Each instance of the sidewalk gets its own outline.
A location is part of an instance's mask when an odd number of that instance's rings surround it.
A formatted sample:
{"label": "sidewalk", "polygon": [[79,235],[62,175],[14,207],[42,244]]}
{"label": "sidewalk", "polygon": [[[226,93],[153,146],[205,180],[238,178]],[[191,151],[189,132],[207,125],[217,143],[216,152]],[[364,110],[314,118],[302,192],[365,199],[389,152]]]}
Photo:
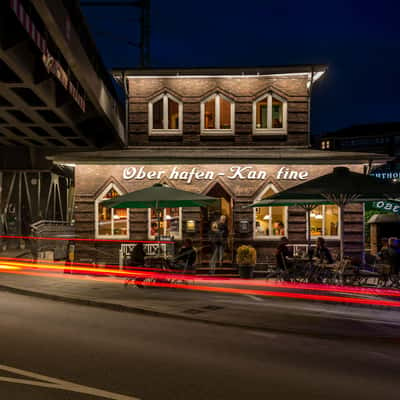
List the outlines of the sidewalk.
{"label": "sidewalk", "polygon": [[2,271],[0,278],[0,289],[22,294],[104,308],[111,310],[146,314],[155,316],[176,318],[247,329],[263,330],[331,337],[337,337],[379,339],[385,338],[398,339],[400,330],[400,312],[383,308],[377,309],[345,305],[236,294],[232,294],[149,287],[139,289],[131,285],[125,288],[123,279],[105,278],[101,281],[89,276],[79,276],[59,273],[51,277],[19,275]]}

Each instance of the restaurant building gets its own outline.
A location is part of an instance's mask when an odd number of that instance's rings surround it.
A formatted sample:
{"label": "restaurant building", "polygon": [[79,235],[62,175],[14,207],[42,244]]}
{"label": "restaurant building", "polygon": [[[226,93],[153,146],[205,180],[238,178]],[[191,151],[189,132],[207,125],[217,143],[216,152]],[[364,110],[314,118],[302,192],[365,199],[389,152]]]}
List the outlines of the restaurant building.
{"label": "restaurant building", "polygon": [[[348,166],[352,171],[363,172],[366,166],[385,162],[388,156],[366,153],[321,151],[310,149],[310,118],[312,89],[326,71],[324,64],[257,68],[150,69],[116,70],[113,76],[127,89],[128,109],[127,120],[129,147],[119,150],[73,153],[53,156],[53,162],[75,164],[75,217],[77,234],[83,238],[130,240],[152,240],[157,235],[155,210],[132,209],[128,210],[107,209],[100,204],[105,199],[144,188],[159,182],[181,189],[216,197],[221,200],[213,207],[165,209],[161,221],[161,234],[179,241],[190,237],[198,251],[198,264],[206,265],[210,258],[209,229],[220,214],[228,217],[229,245],[225,253],[225,264],[234,263],[235,249],[242,244],[251,244],[256,248],[258,263],[264,263],[273,252],[282,236],[287,236],[292,244],[305,244],[307,228],[312,238],[325,237],[333,251],[338,251],[340,224],[344,224],[345,253],[349,255],[359,254],[363,248],[363,206],[357,204],[346,207],[344,221],[340,221],[338,207],[324,204],[313,211],[310,226],[306,226],[305,210],[295,207],[271,207],[249,208],[250,204],[287,188],[330,172],[334,166]],[[122,244],[98,242],[94,244],[78,244],[76,261],[118,263]]]}

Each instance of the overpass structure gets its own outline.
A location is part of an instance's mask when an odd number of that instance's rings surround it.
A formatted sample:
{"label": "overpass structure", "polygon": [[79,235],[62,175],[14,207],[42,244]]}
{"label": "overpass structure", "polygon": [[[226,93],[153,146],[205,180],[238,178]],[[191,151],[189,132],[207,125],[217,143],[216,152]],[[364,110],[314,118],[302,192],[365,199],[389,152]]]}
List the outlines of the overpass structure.
{"label": "overpass structure", "polygon": [[5,0],[0,3],[0,144],[4,146],[22,146],[60,149],[64,151],[71,148],[90,150],[90,148],[119,147],[126,145],[123,110],[111,78],[102,61],[80,10],[79,1],[71,0]]}
{"label": "overpass structure", "polygon": [[73,172],[62,166],[55,169],[45,156],[61,152],[106,149],[117,150],[128,145],[125,125],[124,94],[118,92],[109,73],[103,63],[80,8],[79,0],[0,0],[0,234],[28,234],[32,223],[39,220],[66,221],[71,223],[73,204]]}

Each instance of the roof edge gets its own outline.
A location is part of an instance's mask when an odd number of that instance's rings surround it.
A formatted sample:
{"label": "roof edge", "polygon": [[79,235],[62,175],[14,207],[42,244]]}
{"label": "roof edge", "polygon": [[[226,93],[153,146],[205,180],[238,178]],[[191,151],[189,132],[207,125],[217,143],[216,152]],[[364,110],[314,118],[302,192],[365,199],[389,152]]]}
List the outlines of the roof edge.
{"label": "roof edge", "polygon": [[111,70],[113,74],[125,74],[132,77],[147,76],[201,76],[206,75],[215,76],[226,75],[224,76],[249,75],[269,75],[311,73],[325,73],[329,66],[325,64],[299,64],[297,65],[290,65],[239,67],[234,66],[222,67],[165,67],[143,68],[114,68]]}

